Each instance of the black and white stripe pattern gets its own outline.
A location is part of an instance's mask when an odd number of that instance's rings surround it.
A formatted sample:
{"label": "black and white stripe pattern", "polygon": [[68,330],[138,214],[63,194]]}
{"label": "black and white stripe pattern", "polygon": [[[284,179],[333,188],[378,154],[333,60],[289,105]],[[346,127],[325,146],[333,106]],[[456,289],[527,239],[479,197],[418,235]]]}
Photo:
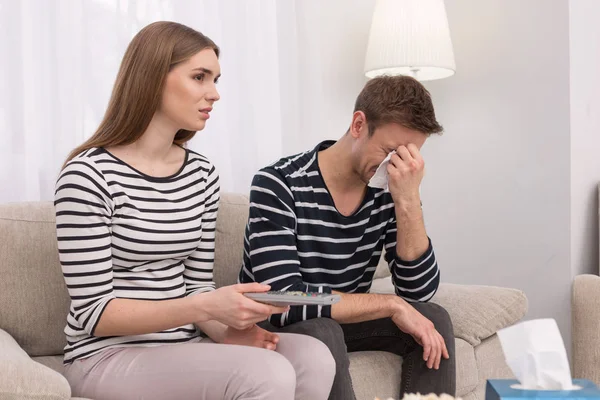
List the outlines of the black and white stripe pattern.
{"label": "black and white stripe pattern", "polygon": [[[272,290],[287,290],[329,293],[333,290],[350,293],[365,293],[369,291],[377,265],[383,250],[392,273],[396,294],[410,301],[427,301],[433,297],[439,284],[439,270],[431,244],[423,256],[416,260],[408,262],[398,258],[395,251],[397,231],[393,200],[390,194],[382,190],[369,188],[362,204],[354,215],[347,218],[338,212],[321,176],[317,159],[317,152],[330,146],[333,142],[324,142],[311,151],[283,159],[259,171],[253,179],[250,197],[250,211],[245,233],[243,265],[238,279],[243,283],[255,281],[271,285]],[[310,306],[294,307],[286,314],[273,316],[270,321],[278,326],[312,318],[332,316],[330,307]]]}
{"label": "black and white stripe pattern", "polygon": [[93,148],[81,154],[68,163],[57,181],[55,199],[57,233],[60,261],[71,300],[71,305],[65,330],[68,344],[65,348],[65,363],[94,354],[109,346],[152,346],[161,344],[185,342],[198,337],[195,325],[188,325],[166,331],[143,335],[119,337],[94,337],[94,330],[108,302],[115,298],[154,300],[174,299],[198,293],[214,290],[213,272],[216,220],[219,198],[219,186],[218,175],[211,163],[204,157],[187,149],[183,167],[171,177],[154,178],[137,171],[101,148]]}

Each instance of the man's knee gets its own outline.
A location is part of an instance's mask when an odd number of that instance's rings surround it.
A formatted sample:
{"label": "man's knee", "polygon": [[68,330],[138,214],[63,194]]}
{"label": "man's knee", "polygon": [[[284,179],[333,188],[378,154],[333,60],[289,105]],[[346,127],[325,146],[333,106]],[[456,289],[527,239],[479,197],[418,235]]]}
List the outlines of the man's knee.
{"label": "man's knee", "polygon": [[451,319],[446,309],[439,305],[434,303],[419,303],[415,308],[428,319],[433,323],[436,329],[445,340],[447,344],[453,345],[454,341],[454,331]]}
{"label": "man's knee", "polygon": [[296,333],[306,334],[322,341],[327,345],[331,344],[344,343],[344,333],[339,323],[329,318],[316,318],[309,320],[300,322],[293,325],[293,332]]}

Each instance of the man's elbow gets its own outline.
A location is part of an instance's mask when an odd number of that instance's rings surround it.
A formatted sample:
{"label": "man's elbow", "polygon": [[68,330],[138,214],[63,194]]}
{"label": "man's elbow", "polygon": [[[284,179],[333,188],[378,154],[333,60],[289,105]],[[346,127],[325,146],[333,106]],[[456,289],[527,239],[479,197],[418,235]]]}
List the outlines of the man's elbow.
{"label": "man's elbow", "polygon": [[398,296],[402,298],[408,302],[422,302],[422,303],[430,301],[433,298],[439,287],[439,280],[429,285],[425,289],[417,291],[412,291],[397,287],[395,291]]}

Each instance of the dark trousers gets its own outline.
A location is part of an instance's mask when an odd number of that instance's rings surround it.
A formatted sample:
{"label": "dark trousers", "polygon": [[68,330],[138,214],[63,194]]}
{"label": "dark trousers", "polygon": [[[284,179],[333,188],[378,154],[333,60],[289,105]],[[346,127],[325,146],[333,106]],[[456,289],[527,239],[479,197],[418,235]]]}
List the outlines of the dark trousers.
{"label": "dark trousers", "polygon": [[436,329],[444,339],[451,359],[442,359],[438,370],[428,368],[423,358],[423,348],[409,335],[399,330],[390,318],[381,319],[351,324],[340,324],[328,318],[320,318],[300,322],[278,329],[267,322],[260,325],[269,331],[305,334],[317,338],[328,346],[336,361],[336,374],[329,400],[351,400],[355,398],[349,371],[349,352],[362,351],[387,351],[403,357],[400,395],[401,399],[405,393],[438,394],[446,393],[455,396],[456,380],[455,350],[453,328],[450,318],[445,309],[435,303],[414,303],[414,307],[434,324]]}

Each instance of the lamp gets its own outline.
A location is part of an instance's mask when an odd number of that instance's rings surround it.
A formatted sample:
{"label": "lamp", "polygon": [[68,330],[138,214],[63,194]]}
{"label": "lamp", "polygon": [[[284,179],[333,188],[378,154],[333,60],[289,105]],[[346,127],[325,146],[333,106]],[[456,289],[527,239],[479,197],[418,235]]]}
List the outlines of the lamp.
{"label": "lamp", "polygon": [[453,75],[456,69],[445,8],[443,0],[377,0],[372,19],[365,62],[365,74],[369,79],[381,75],[410,75],[421,81],[445,78]]}

